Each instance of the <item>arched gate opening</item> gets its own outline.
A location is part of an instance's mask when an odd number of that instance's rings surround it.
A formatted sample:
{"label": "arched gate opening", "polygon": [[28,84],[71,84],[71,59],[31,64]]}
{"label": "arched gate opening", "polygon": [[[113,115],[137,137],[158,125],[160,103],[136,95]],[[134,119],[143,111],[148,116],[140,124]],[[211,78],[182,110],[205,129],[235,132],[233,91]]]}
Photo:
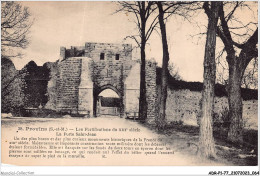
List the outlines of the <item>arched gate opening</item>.
{"label": "arched gate opening", "polygon": [[95,117],[101,116],[102,115],[117,116],[121,116],[121,112],[123,112],[124,107],[123,103],[123,99],[121,93],[114,87],[110,85],[105,85],[107,86],[102,86],[102,87],[98,89],[94,89],[93,101],[93,113]]}

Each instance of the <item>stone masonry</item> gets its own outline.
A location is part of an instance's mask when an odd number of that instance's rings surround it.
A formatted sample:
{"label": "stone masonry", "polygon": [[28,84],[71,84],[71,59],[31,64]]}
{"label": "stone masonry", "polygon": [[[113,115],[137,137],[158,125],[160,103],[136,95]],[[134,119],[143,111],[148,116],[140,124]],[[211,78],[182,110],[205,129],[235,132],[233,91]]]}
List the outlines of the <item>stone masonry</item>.
{"label": "stone masonry", "polygon": [[[51,79],[50,81],[52,82],[56,81],[56,92],[57,96],[56,101],[56,111],[67,111],[73,114],[88,114],[91,116],[96,116],[97,102],[98,95],[105,89],[110,89],[116,92],[120,99],[120,116],[123,117],[126,112],[138,112],[139,105],[140,75],[140,64],[138,61],[132,60],[132,46],[128,44],[89,43],[85,43],[85,46],[73,47],[66,49],[65,47],[61,47],[60,52],[60,59],[58,63],[55,80]],[[156,94],[156,64],[149,60],[146,64],[146,84],[148,108],[148,121],[153,122],[156,115],[155,110]]]}

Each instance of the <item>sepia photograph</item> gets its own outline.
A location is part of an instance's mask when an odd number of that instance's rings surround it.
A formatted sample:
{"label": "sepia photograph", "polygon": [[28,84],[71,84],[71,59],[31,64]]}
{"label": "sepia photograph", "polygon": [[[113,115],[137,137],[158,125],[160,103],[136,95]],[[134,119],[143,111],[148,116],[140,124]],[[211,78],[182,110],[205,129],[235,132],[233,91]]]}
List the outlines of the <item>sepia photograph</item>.
{"label": "sepia photograph", "polygon": [[[1,175],[26,175],[55,174],[50,170],[21,169],[28,166],[119,166],[174,166],[169,174],[240,175],[259,175],[258,160],[258,1],[1,1]],[[208,166],[199,172],[183,168],[179,170],[180,166],[197,166],[192,169]],[[23,166],[18,170],[12,171],[9,166]],[[122,174],[133,174],[139,171],[126,171]],[[56,174],[69,173],[66,169]],[[146,174],[152,174],[150,169]],[[99,170],[92,173],[101,173]],[[237,166],[248,166],[243,168]]]}

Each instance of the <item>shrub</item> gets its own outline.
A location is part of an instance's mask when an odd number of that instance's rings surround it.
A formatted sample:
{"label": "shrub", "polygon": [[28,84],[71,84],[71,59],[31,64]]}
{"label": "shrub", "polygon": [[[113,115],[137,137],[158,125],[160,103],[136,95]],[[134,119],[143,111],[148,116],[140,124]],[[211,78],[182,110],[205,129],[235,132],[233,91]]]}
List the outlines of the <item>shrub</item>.
{"label": "shrub", "polygon": [[181,120],[177,120],[179,121],[174,121],[170,122],[169,127],[180,126],[184,125],[183,124],[183,121]]}
{"label": "shrub", "polygon": [[228,107],[224,107],[224,109],[218,114],[219,113],[214,113],[213,116],[213,128],[214,132],[221,136],[221,138],[225,138],[227,137],[230,124],[229,110]]}

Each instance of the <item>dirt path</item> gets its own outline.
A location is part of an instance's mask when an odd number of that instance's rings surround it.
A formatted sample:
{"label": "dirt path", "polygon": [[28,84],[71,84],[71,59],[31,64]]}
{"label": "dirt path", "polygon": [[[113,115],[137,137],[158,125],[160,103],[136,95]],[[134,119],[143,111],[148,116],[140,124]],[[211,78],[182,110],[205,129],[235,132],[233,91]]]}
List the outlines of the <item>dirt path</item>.
{"label": "dirt path", "polygon": [[[12,141],[14,136],[21,137],[52,137],[56,137],[56,132],[48,131],[43,132],[35,131],[36,128],[58,128],[62,127],[67,128],[73,132],[76,130],[88,128],[101,129],[111,129],[111,131],[107,131],[89,132],[97,136],[89,136],[84,138],[97,138],[127,139],[134,141],[134,138],[143,140],[147,140],[147,144],[151,140],[160,140],[156,145],[161,145],[167,147],[169,151],[174,152],[174,154],[159,154],[158,150],[156,154],[146,153],[143,153],[148,150],[144,150],[142,154],[131,154],[131,152],[135,150],[134,148],[130,150],[130,154],[122,154],[119,152],[124,152],[124,149],[122,150],[115,145],[114,148],[119,150],[113,150],[113,155],[111,150],[103,159],[101,155],[89,155],[84,159],[53,159],[49,160],[40,158],[35,160],[22,158],[16,158],[15,161],[2,151],[3,158],[7,158],[5,163],[14,164],[24,163],[21,165],[181,165],[185,166],[190,165],[232,165],[226,162],[203,161],[196,156],[196,147],[192,146],[188,146],[181,134],[171,134],[170,137],[164,134],[158,134],[154,131],[134,121],[123,119],[118,117],[102,116],[103,117],[82,119],[78,118],[62,118],[58,119],[50,118],[24,118],[2,119],[2,150],[7,150],[8,146],[8,141]],[[24,129],[35,129],[30,131],[17,131],[18,127],[22,127]],[[125,142],[123,145],[127,147]],[[145,143],[143,141],[138,143]],[[124,130],[120,131],[119,128]],[[112,129],[118,129],[116,131]]]}

